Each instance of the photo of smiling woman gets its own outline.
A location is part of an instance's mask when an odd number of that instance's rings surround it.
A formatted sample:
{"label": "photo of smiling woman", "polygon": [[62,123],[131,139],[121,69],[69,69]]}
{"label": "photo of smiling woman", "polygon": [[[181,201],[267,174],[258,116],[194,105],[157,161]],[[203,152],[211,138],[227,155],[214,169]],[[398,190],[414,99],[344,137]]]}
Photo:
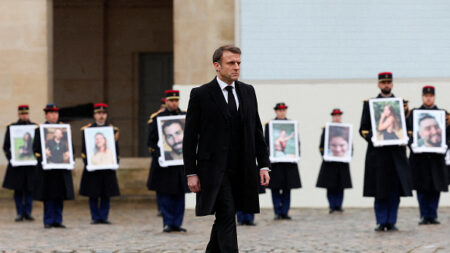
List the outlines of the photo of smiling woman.
{"label": "photo of smiling woman", "polygon": [[97,132],[95,136],[95,149],[94,154],[91,159],[91,163],[89,164],[96,165],[105,165],[114,164],[115,160],[113,152],[109,147],[108,149],[108,143],[107,139],[104,135],[103,133]]}

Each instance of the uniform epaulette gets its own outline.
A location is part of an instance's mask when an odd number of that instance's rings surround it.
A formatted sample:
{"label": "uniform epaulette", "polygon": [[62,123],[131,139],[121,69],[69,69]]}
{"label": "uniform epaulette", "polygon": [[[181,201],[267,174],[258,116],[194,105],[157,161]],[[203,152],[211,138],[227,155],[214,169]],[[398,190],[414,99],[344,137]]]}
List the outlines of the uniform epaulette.
{"label": "uniform epaulette", "polygon": [[323,151],[325,149],[323,148],[319,148],[320,151]]}
{"label": "uniform epaulette", "polygon": [[40,124],[36,124],[36,128],[34,129],[36,129],[40,128]]}
{"label": "uniform epaulette", "polygon": [[119,131],[119,128],[115,126],[113,127],[114,131]]}
{"label": "uniform epaulette", "polygon": [[322,129],[325,129],[325,126],[323,126]]}
{"label": "uniform epaulette", "polygon": [[40,157],[41,155],[41,154],[36,152],[34,155],[36,156],[34,157]]}
{"label": "uniform epaulette", "polygon": [[86,159],[86,155],[83,153],[81,153],[81,157],[84,159]]}
{"label": "uniform epaulette", "polygon": [[159,112],[156,112],[152,114],[151,115],[148,121],[148,124],[151,124],[152,123],[154,118],[162,112],[157,111]]}
{"label": "uniform epaulette", "polygon": [[363,103],[367,103],[369,100],[370,99],[367,99],[363,100]]}
{"label": "uniform epaulette", "polygon": [[264,125],[268,125],[270,121],[266,121]]}
{"label": "uniform epaulette", "polygon": [[92,126],[92,123],[88,123],[88,124],[80,128],[82,129],[79,130],[84,131],[84,129],[89,127]]}

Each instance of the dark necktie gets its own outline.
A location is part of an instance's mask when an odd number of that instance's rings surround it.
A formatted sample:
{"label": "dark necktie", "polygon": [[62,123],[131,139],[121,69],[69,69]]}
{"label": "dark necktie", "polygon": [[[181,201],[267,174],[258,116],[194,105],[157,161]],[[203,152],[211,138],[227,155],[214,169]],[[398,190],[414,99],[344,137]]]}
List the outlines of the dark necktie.
{"label": "dark necktie", "polygon": [[231,114],[233,114],[237,112],[237,106],[235,98],[233,94],[233,87],[229,85],[225,88],[228,92],[228,108]]}

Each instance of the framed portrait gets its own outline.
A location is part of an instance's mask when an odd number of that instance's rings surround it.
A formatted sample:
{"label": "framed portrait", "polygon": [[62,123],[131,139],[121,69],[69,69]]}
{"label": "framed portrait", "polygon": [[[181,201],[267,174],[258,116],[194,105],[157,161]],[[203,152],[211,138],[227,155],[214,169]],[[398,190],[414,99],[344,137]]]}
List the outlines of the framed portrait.
{"label": "framed portrait", "polygon": [[446,130],[445,111],[441,110],[413,110],[413,142],[411,148],[414,153],[436,153],[445,154],[447,150],[446,139]]}
{"label": "framed portrait", "polygon": [[9,127],[10,131],[10,140],[11,154],[11,158],[10,162],[13,167],[22,166],[32,166],[37,164],[37,161],[34,156],[33,147],[33,143],[35,132],[37,125],[12,125]]}
{"label": "framed portrait", "polygon": [[84,129],[84,134],[86,150],[87,165],[86,168],[89,171],[109,169],[118,169],[119,167],[117,160],[116,148],[115,141],[114,130],[112,126],[108,126],[104,127],[93,127]]}
{"label": "framed portrait", "polygon": [[183,143],[185,123],[186,115],[177,115],[173,116],[161,116],[157,118],[157,123],[159,138],[158,146],[159,146],[161,155],[159,161],[162,166],[171,166],[184,165],[183,158]]}
{"label": "framed portrait", "polygon": [[323,159],[326,161],[344,162],[349,163],[352,158],[352,137],[353,127],[351,124],[337,123],[327,123],[325,130],[324,152]]}
{"label": "framed portrait", "polygon": [[297,121],[285,120],[273,120],[269,122],[269,130],[270,159],[272,163],[281,162],[297,162],[300,160],[299,151],[299,145],[297,125],[298,125]]}
{"label": "framed portrait", "polygon": [[376,99],[370,99],[369,104],[372,130],[373,134],[372,141],[374,146],[402,145],[406,145],[409,139],[407,135],[407,131],[404,112],[403,102],[403,98],[378,98]]}
{"label": "framed portrait", "polygon": [[42,154],[42,165],[43,169],[47,170],[54,169],[67,169],[72,170],[74,167],[74,160],[72,146],[71,129],[69,124],[44,124],[40,126],[40,131]]}

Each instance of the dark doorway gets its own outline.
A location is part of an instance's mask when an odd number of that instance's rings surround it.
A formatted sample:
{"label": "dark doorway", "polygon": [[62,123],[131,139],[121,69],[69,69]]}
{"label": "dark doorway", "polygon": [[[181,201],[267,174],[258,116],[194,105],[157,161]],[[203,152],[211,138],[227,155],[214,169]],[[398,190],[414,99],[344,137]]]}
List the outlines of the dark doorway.
{"label": "dark doorway", "polygon": [[173,53],[141,53],[139,56],[139,141],[139,156],[149,156],[147,145],[148,134],[147,131],[147,123],[151,114],[160,109],[160,100],[164,95],[164,91],[172,88],[173,82]]}

